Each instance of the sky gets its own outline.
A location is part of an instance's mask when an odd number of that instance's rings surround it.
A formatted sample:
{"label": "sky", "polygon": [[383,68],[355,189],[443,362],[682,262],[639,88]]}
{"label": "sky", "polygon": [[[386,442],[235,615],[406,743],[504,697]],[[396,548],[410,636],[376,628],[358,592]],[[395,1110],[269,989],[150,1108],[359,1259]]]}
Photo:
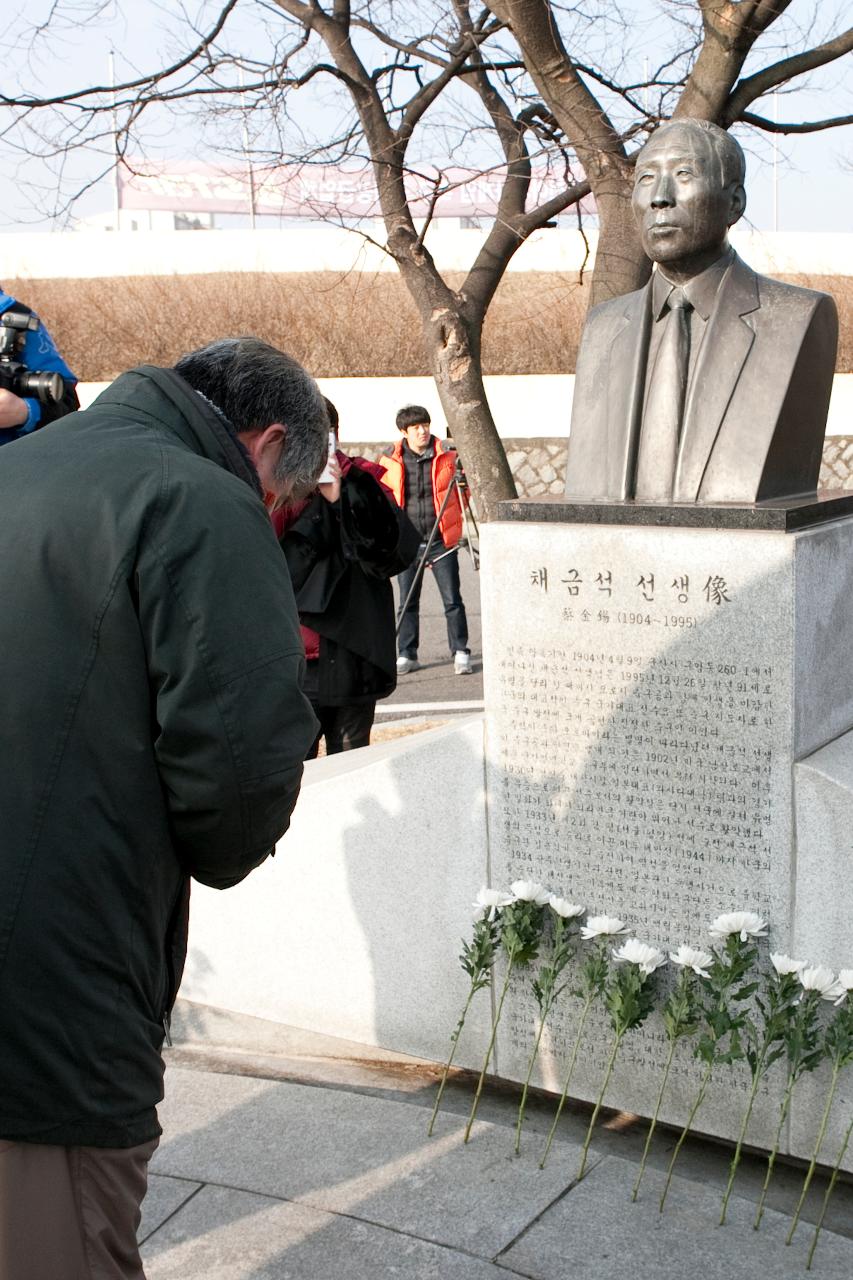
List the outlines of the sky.
{"label": "sky", "polygon": [[[133,0],[130,4],[75,0],[28,0],[27,6],[11,6],[0,20],[0,47],[5,46],[6,92],[14,84],[35,93],[109,82],[111,48],[118,81],[159,66],[165,53],[175,53],[177,34],[187,13],[205,25],[221,0]],[[811,135],[771,140],[750,130],[737,135],[747,151],[748,222],[762,230],[796,231],[853,231],[853,126]],[[44,218],[44,211],[63,205],[61,196],[91,184],[109,160],[87,150],[72,155],[60,170],[4,145],[0,112],[0,173],[5,191],[0,216],[0,231],[41,230],[68,224],[68,219],[110,209],[113,187],[108,177],[96,182],[59,219]],[[678,13],[690,7],[686,0],[623,0],[630,21],[622,34],[601,24],[601,39],[611,53],[614,39],[624,39],[628,62],[636,79],[661,59]],[[761,114],[782,119],[820,118],[853,112],[853,54],[813,76],[804,88],[761,101],[753,108]],[[785,28],[753,53],[748,72],[777,59],[781,36],[797,40],[796,24],[808,27],[815,11],[819,16],[810,41],[843,28],[846,0],[793,0]],[[199,144],[199,130],[163,110],[146,127],[147,155],[176,162],[209,156]],[[240,41],[260,53],[281,22],[272,5],[260,0],[241,0],[235,13]],[[299,95],[304,124],[322,128],[337,124],[341,116],[331,93],[316,82]],[[23,38],[26,24],[36,22],[52,7],[67,24],[42,36],[34,46]],[[84,10],[98,13],[97,22],[81,28],[78,15]],[[230,144],[239,148],[239,139],[231,132]],[[217,131],[208,127],[208,140]]]}

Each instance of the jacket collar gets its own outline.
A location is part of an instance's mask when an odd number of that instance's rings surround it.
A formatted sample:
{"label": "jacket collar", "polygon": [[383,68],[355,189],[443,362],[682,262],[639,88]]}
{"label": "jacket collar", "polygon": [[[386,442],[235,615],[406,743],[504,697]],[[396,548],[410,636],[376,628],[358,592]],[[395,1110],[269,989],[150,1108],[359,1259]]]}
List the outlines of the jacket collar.
{"label": "jacket collar", "polygon": [[755,338],[753,313],[761,307],[756,274],[734,253],[702,344],[685,405],[682,433],[673,491],[674,500],[681,502],[696,501],[721,426],[736,385]]}
{"label": "jacket collar", "polygon": [[407,458],[411,461],[418,462],[422,462],[432,460],[438,452],[438,442],[434,436],[430,435],[428,443],[423,453],[419,454],[412,450],[404,438],[401,442],[401,458]]}
{"label": "jacket collar", "polygon": [[[719,289],[726,273],[735,256],[734,251],[729,247],[716,261],[681,287],[683,295],[692,308],[707,322],[714,307]],[[673,289],[677,287],[666,276],[659,267],[654,273],[652,279],[652,308],[654,321],[660,320]]]}
{"label": "jacket collar", "polygon": [[[749,315],[760,307],[756,275],[732,250],[725,267],[688,395],[674,485],[674,500],[681,502],[696,502],[708,461],[731,396],[755,335]],[[623,500],[631,494],[640,426],[645,369],[654,304],[654,277],[642,289],[624,296],[612,341],[604,393],[607,398],[607,433],[604,446],[605,456],[606,491]]]}
{"label": "jacket collar", "polygon": [[146,417],[154,420],[178,437],[192,451],[214,462],[246,482],[259,496],[263,497],[260,481],[251,459],[225,415],[173,370],[143,364],[121,376],[97,398],[97,406],[120,406],[138,420]]}

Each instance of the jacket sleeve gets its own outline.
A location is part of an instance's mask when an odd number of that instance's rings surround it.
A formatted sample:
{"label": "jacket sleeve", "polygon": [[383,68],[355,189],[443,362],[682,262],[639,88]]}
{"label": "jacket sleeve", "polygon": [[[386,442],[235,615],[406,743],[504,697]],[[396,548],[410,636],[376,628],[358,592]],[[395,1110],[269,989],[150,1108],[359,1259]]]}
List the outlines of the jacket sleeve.
{"label": "jacket sleeve", "polygon": [[[299,595],[319,566],[328,563],[334,559],[340,562],[339,504],[330,504],[318,492],[297,519],[280,537],[280,545],[285,557],[294,591]],[[339,562],[338,577],[345,566]]]}
{"label": "jacket sleeve", "polygon": [[367,574],[384,579],[398,574],[414,560],[420,544],[420,537],[405,512],[397,506],[388,490],[372,475],[353,466],[345,477],[340,501],[341,541],[344,558],[359,563]]}
{"label": "jacket sleeve", "polygon": [[166,484],[137,560],[136,591],[151,688],[155,756],[168,807],[176,853],[185,871],[207,885],[223,889],[237,883],[268,856],[286,829],[300,788],[302,762],[316,734],[316,720],[301,689],[304,660],[292,591],[283,558],[263,505],[243,481],[204,463],[198,479]]}
{"label": "jacket sleeve", "polygon": [[414,560],[420,544],[419,535],[403,510],[397,507],[388,491],[370,474],[352,466],[343,479],[340,499],[331,504],[318,494],[282,536],[280,542],[287,562],[300,613],[322,614],[328,608],[338,584],[350,565],[357,564],[370,577],[386,579],[400,572]]}

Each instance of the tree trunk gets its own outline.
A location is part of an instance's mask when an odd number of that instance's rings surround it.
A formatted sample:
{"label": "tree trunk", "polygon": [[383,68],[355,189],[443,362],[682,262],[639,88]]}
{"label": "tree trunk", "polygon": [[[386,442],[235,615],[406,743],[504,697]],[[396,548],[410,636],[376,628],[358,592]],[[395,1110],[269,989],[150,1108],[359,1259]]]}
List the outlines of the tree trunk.
{"label": "tree trunk", "polygon": [[614,181],[610,182],[610,191],[595,193],[600,228],[593,275],[590,306],[641,288],[649,278],[651,265],[642,248],[638,230],[631,206],[631,182],[629,178],[623,180],[622,190],[618,190]]}
{"label": "tree trunk", "polygon": [[479,515],[485,521],[495,519],[497,502],[517,496],[515,485],[485,392],[480,354],[479,326],[467,324],[458,312],[448,308],[433,312],[424,325],[425,341],[431,362],[433,374],[451,434],[459,452]]}
{"label": "tree trunk", "polygon": [[403,279],[421,317],[425,351],[453,440],[459,451],[479,514],[485,522],[494,517],[496,502],[517,496],[514,481],[488,404],[482,376],[481,343],[484,311],[467,317],[464,313],[465,299],[447,285],[438,272],[427,248],[418,242],[410,228],[397,226],[389,231],[388,242]]}

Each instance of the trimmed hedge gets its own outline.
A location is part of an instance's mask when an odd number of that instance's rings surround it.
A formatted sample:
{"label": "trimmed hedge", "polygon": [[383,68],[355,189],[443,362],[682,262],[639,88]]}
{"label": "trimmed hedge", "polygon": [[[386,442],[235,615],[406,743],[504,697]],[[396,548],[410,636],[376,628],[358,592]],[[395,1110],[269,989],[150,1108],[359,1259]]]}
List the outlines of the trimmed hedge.
{"label": "trimmed hedge", "polygon": [[[428,374],[415,307],[397,274],[322,273],[292,274],[239,273],[84,280],[68,279],[5,281],[7,290],[35,309],[47,324],[68,363],[82,381],[103,381],[138,363],[171,365],[180,354],[221,336],[253,333],[288,351],[316,376],[415,376]],[[591,276],[579,284],[574,273],[507,273],[489,309],[482,346],[485,374],[573,373]],[[835,294],[842,320],[837,371],[853,372],[853,277],[798,276],[785,279]]]}

